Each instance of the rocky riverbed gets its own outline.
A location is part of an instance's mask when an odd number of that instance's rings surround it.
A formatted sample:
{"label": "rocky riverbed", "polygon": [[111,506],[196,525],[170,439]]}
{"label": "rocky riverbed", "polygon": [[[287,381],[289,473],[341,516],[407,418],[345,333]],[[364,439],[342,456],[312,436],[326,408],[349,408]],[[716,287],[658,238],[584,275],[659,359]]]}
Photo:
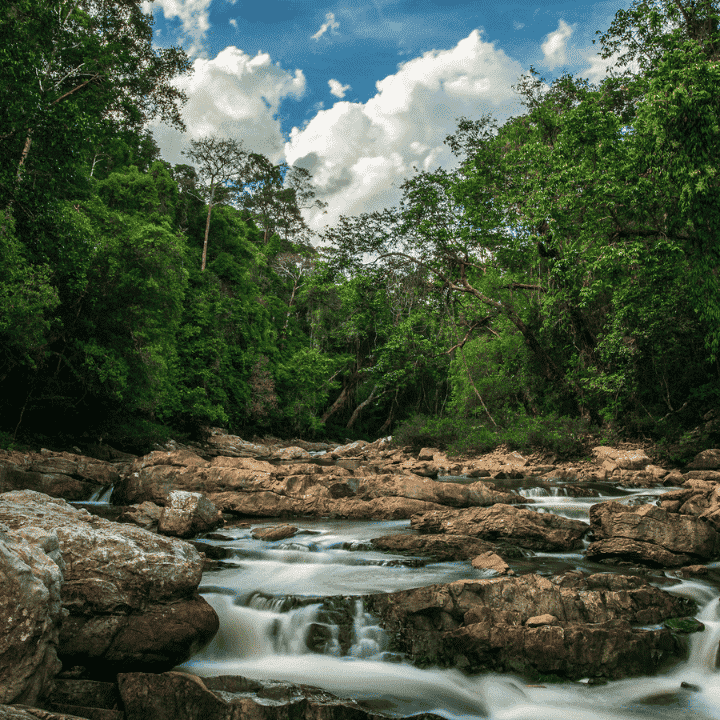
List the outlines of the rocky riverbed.
{"label": "rocky riverbed", "polygon": [[671,717],[720,717],[716,664],[720,627],[717,606],[720,558],[720,450],[707,450],[681,470],[659,467],[641,447],[597,448],[583,463],[558,463],[554,457],[501,452],[458,462],[429,447],[418,453],[393,447],[387,439],[343,445],[250,443],[216,430],[205,445],[170,445],[138,459],[118,453],[109,462],[74,453],[0,453],[0,560],[4,579],[0,599],[0,717],[79,717],[109,720],[266,717],[396,717],[422,714],[449,717]]}

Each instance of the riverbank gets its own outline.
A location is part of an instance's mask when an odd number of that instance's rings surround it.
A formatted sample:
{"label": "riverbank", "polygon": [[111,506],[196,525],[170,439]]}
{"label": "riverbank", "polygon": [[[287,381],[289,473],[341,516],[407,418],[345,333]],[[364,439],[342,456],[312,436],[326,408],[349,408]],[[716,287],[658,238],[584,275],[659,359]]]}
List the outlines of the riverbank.
{"label": "riverbank", "polygon": [[[550,710],[529,685],[561,681],[563,704],[581,688],[609,682],[613,690],[593,700],[616,696],[625,676],[639,677],[637,688],[658,687],[648,673],[680,678],[660,693],[682,717],[716,717],[687,710],[688,699],[714,693],[718,588],[720,451],[708,451],[683,468],[661,467],[643,447],[595,448],[589,457],[573,463],[499,450],[481,457],[454,459],[432,448],[395,448],[386,440],[337,446],[250,443],[218,432],[203,446],[170,445],[139,458],[123,456],[107,462],[73,453],[1,453],[0,462],[0,522],[5,523],[3,542],[28,562],[32,554],[39,565],[26,571],[42,580],[56,610],[40,618],[46,652],[33,671],[25,670],[25,688],[3,702],[33,704],[58,717],[72,705],[84,718],[118,718],[62,699],[85,687],[112,694],[115,707],[104,708],[130,720],[151,716],[132,698],[156,696],[152,718],[200,717],[198,708],[214,707],[209,717],[228,718],[251,712],[268,718],[288,703],[304,716],[350,717],[427,713],[499,717],[498,691],[532,707],[533,718]],[[92,545],[107,561],[108,541],[119,550],[112,566],[131,567],[124,550],[145,543],[152,558],[152,537],[192,569],[181,591],[166,590],[157,598],[164,608],[149,611],[150,585],[118,598],[123,581],[97,563],[79,562],[78,528],[93,528]],[[193,636],[191,616],[182,642],[170,632],[181,605],[199,612],[199,596],[217,619],[218,634],[199,655],[202,633]],[[635,699],[633,712],[659,718],[649,690]],[[208,678],[205,682],[167,671],[178,668]],[[205,609],[205,643],[213,622]],[[64,661],[59,675],[52,651]],[[137,648],[120,654],[133,637]],[[602,717],[625,717],[617,708]],[[4,620],[13,617],[9,598]],[[152,583],[168,584],[162,573]]]}

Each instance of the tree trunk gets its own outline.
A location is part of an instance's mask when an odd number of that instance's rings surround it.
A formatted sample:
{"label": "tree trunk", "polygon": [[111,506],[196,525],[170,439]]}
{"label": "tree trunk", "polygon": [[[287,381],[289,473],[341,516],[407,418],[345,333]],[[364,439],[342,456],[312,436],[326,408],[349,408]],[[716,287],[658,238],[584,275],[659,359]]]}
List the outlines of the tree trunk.
{"label": "tree trunk", "polygon": [[206,225],[203,248],[201,267],[201,272],[205,270],[206,266],[207,249],[208,245],[209,230],[214,197],[214,193],[215,189],[213,187],[208,207],[208,212],[206,221]]}
{"label": "tree trunk", "polygon": [[329,418],[346,405],[352,393],[356,388],[360,378],[360,374],[357,370],[348,380],[338,397],[330,408],[322,416],[321,420],[324,424]]}
{"label": "tree trunk", "polygon": [[354,424],[358,418],[363,409],[371,403],[375,398],[377,390],[377,385],[375,385],[369,397],[357,406],[354,411],[351,417],[346,426],[347,429],[350,429]]}

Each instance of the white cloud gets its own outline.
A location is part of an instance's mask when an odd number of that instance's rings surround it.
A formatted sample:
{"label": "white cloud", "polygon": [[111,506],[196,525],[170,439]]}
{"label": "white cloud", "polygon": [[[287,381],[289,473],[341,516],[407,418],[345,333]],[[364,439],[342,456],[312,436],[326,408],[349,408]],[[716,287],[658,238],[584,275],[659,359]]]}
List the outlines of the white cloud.
{"label": "white cloud", "polygon": [[548,67],[553,68],[567,63],[567,43],[573,32],[573,28],[567,24],[564,20],[560,19],[556,30],[548,34],[545,41],[541,46],[544,56],[544,62]]}
{"label": "white cloud", "polygon": [[396,204],[400,195],[398,188],[402,181],[413,174],[413,168],[432,170],[440,166],[449,167],[455,161],[443,139],[456,130],[458,116],[478,117],[482,112],[491,112],[501,121],[520,109],[518,100],[511,88],[523,71],[523,67],[491,43],[484,42],[479,31],[475,30],[450,50],[432,51],[400,65],[397,72],[376,83],[377,94],[365,103],[337,102],[329,109],[319,111],[304,128],[293,128],[285,150],[287,162],[310,169],[320,198],[330,203],[327,215],[315,214],[306,218],[314,229],[334,223],[341,214],[350,215],[377,210]]}
{"label": "white cloud", "polygon": [[233,27],[237,28],[237,20],[233,18],[234,19],[230,19],[229,22]]}
{"label": "white cloud", "polygon": [[526,24],[515,21],[514,20],[513,25],[514,29],[517,30],[521,29],[525,27],[525,25]]}
{"label": "white cloud", "polygon": [[198,58],[194,61],[192,74],[178,78],[173,82],[188,95],[188,101],[183,110],[183,115],[188,131],[185,135],[165,125],[153,125],[152,130],[165,159],[173,163],[188,162],[181,154],[190,138],[196,139],[213,134],[242,140],[246,149],[267,154],[275,163],[282,159],[283,137],[279,121],[275,116],[283,99],[289,96],[300,98],[305,92],[305,78],[301,70],[295,70],[294,75],[272,62],[269,55],[259,53],[254,57],[233,46],[228,46],[213,59]]}
{"label": "white cloud", "polygon": [[319,30],[315,34],[311,36],[313,40],[319,41],[320,37],[328,31],[331,31],[332,33],[336,32],[339,27],[339,23],[336,22],[334,13],[330,12],[325,15],[326,22],[322,24]]}
{"label": "white cloud", "polygon": [[181,40],[187,52],[191,57],[202,52],[204,38],[210,27],[209,18],[209,10],[212,0],[153,0],[143,0],[141,7],[144,12],[151,13],[161,9],[166,19],[178,18],[181,22],[184,36]]}
{"label": "white cloud", "polygon": [[341,99],[345,96],[346,92],[351,89],[351,85],[342,85],[338,80],[334,79],[329,79],[328,84],[332,95]]}

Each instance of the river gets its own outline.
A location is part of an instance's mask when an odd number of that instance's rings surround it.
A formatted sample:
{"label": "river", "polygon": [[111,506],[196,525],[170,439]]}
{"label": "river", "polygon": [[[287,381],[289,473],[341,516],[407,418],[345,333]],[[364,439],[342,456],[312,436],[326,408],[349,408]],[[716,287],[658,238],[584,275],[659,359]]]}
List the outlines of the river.
{"label": "river", "polygon": [[[357,602],[350,647],[343,655],[337,640],[337,627],[325,624],[322,647],[307,647],[308,629],[317,626],[321,598],[394,591],[465,578],[489,577],[488,571],[474,570],[468,562],[430,563],[373,551],[368,542],[373,537],[408,531],[410,521],[376,522],[301,519],[293,522],[300,531],[290,539],[273,542],[254,540],[249,527],[227,527],[203,541],[227,548],[229,556],[222,569],[205,573],[200,591],[220,616],[220,631],[210,645],[177,669],[203,676],[238,675],[258,680],[276,680],[319,687],[340,697],[353,699],[368,709],[403,716],[429,711],[450,719],[488,717],[497,720],[625,720],[644,718],[697,720],[720,719],[720,674],[715,666],[720,634],[719,592],[706,582],[658,576],[658,583],[668,591],[695,599],[706,631],[691,636],[690,658],[665,675],[610,682],[599,686],[585,681],[529,687],[523,679],[507,675],[466,676],[458,670],[418,669],[387,650],[388,642],[383,631]],[[507,484],[535,502],[527,507],[587,521],[590,505],[610,498],[632,504],[653,501],[665,489],[628,491],[603,484],[591,486],[592,496],[581,497],[561,484],[536,486],[512,480]],[[534,572],[549,574],[571,569],[606,573],[609,567],[587,562],[581,553],[528,553],[526,558],[508,563],[517,573]],[[303,605],[291,607],[287,597],[304,597]],[[462,478],[445,478],[449,481],[468,482]]]}

